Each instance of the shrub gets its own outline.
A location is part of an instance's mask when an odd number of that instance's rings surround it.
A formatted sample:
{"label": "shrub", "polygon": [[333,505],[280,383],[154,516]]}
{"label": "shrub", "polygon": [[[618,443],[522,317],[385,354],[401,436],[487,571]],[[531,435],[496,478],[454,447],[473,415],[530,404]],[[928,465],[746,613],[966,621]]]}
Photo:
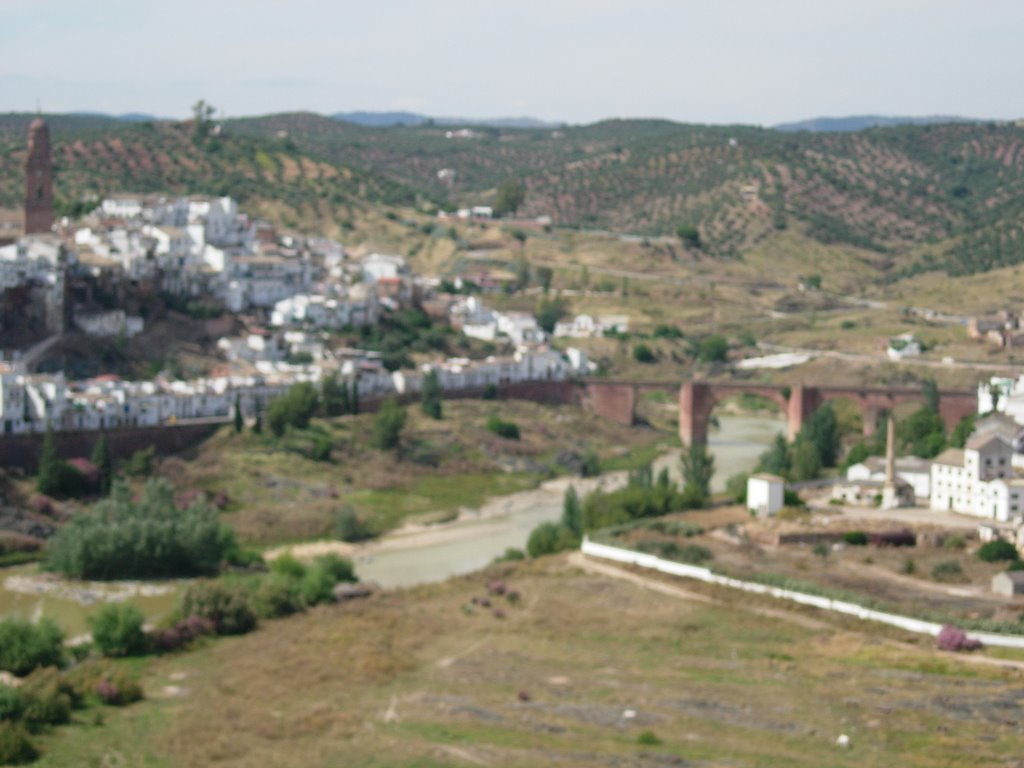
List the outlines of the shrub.
{"label": "shrub", "polygon": [[176,507],[172,485],[161,479],[152,479],[146,483],[140,500],[134,500],[131,487],[126,482],[116,482],[109,498],[97,504],[89,513],[77,515],[50,540],[47,553],[48,566],[69,576],[90,579],[151,578],[216,574],[226,553],[237,547],[233,534],[220,523],[216,512],[199,497],[187,510]]}
{"label": "shrub", "polygon": [[270,570],[272,574],[276,574],[297,580],[303,578],[306,572],[307,568],[304,564],[299,561],[290,552],[282,555],[274,559],[270,565]]}
{"label": "shrub", "polygon": [[638,744],[646,746],[656,746],[661,744],[662,740],[651,730],[645,730],[638,735],[637,740]]}
{"label": "shrub", "polygon": [[496,385],[492,383],[488,383],[484,388],[482,394],[482,398],[485,400],[496,400],[498,396],[498,390]]}
{"label": "shrub", "polygon": [[8,722],[0,722],[0,765],[17,765],[29,763],[38,758],[39,752],[32,742],[24,725],[20,723]]}
{"label": "shrub", "polygon": [[901,567],[901,571],[903,574],[910,575],[916,573],[916,565],[915,561],[911,558],[906,558],[903,563]]}
{"label": "shrub", "polygon": [[329,570],[319,565],[313,565],[300,582],[299,591],[300,595],[305,604],[310,606],[329,601],[333,595],[332,591],[337,581]]}
{"label": "shrub", "polygon": [[37,624],[14,618],[0,620],[0,668],[19,676],[27,675],[38,667],[60,666],[64,663],[63,645],[64,635],[52,620],[44,618]]}
{"label": "shrub", "polygon": [[526,554],[522,549],[508,547],[500,556],[496,557],[494,561],[495,563],[525,560]]}
{"label": "shrub", "polygon": [[944,625],[941,629],[937,636],[937,647],[941,650],[954,652],[975,650],[982,647],[982,643],[978,640],[969,638],[964,631],[951,625]]}
{"label": "shrub", "polygon": [[89,625],[92,630],[93,642],[104,656],[114,657],[141,655],[147,650],[147,639],[143,630],[144,616],[134,605],[123,603],[110,603],[105,605],[95,614],[89,618]]}
{"label": "shrub", "polygon": [[729,477],[726,483],[726,490],[730,497],[738,504],[745,504],[747,496],[747,485],[749,477],[748,473],[738,473]]}
{"label": "shrub", "polygon": [[62,679],[58,670],[54,667],[39,667],[24,680],[20,690],[26,701],[26,705],[23,718],[30,728],[37,729],[44,726],[65,724],[70,721],[75,692],[71,684]]}
{"label": "shrub", "polygon": [[713,553],[705,547],[693,544],[689,544],[679,548],[672,558],[677,561],[684,563],[697,565],[713,559]]}
{"label": "shrub", "polygon": [[18,689],[7,685],[0,685],[0,721],[9,720],[16,720],[20,718],[25,709],[25,702],[24,698]]}
{"label": "shrub", "polygon": [[978,558],[986,562],[1013,561],[1020,559],[1019,554],[1014,546],[1010,543],[1004,540],[995,540],[986,543],[979,547],[977,554]]}
{"label": "shrub", "polygon": [[934,580],[942,582],[956,582],[963,581],[964,577],[963,570],[959,562],[950,560],[948,561],[943,561],[935,565],[932,570],[932,576]]}
{"label": "shrub", "polygon": [[648,345],[642,343],[636,345],[633,350],[633,356],[636,361],[645,364],[650,364],[657,361],[657,357]]}
{"label": "shrub", "polygon": [[830,554],[830,549],[828,545],[822,542],[816,543],[812,549],[813,554],[822,558],[826,558]]}
{"label": "shrub", "polygon": [[948,550],[958,551],[964,549],[966,545],[966,538],[961,534],[953,534],[946,537],[945,538],[942,543],[944,548]]}
{"label": "shrub", "polygon": [[115,706],[121,706],[143,699],[143,692],[139,682],[122,667],[107,661],[90,660],[78,665],[69,671],[65,678],[65,683],[75,700],[81,704],[93,697],[98,698],[102,703]]}
{"label": "shrub", "polygon": [[518,425],[513,422],[503,420],[495,414],[491,414],[488,418],[485,425],[488,430],[502,438],[516,440],[520,440],[520,431]]}
{"label": "shrub", "polygon": [[580,542],[567,527],[551,522],[540,524],[531,531],[527,544],[527,551],[532,559],[538,557],[576,548]]}
{"label": "shrub", "polygon": [[251,605],[249,594],[241,584],[231,584],[214,581],[200,581],[190,586],[183,595],[179,610],[180,614],[187,617],[197,616],[211,622],[217,634],[222,635],[244,634],[257,626],[257,617]]}
{"label": "shrub", "polygon": [[854,546],[866,546],[868,543],[868,535],[862,531],[848,531],[843,534],[843,540],[847,545]]}
{"label": "shrub", "polygon": [[322,568],[329,573],[335,582],[348,582],[353,583],[358,581],[352,561],[349,559],[333,553],[329,553],[315,558],[314,563],[314,567]]}
{"label": "shrub", "polygon": [[406,410],[393,399],[388,398],[381,406],[375,415],[373,424],[372,443],[374,447],[380,450],[390,450],[398,447],[401,440],[401,435],[406,423]]}
{"label": "shrub", "polygon": [[267,423],[274,435],[278,437],[282,436],[289,426],[299,429],[305,429],[319,406],[319,399],[316,389],[309,382],[302,382],[289,388],[288,392],[274,399],[270,404],[267,410]]}
{"label": "shrub", "polygon": [[154,632],[152,636],[152,643],[159,652],[172,652],[184,647],[197,638],[215,633],[215,627],[212,621],[203,617],[192,615],[178,621],[171,626]]}
{"label": "shrub", "polygon": [[343,541],[353,543],[365,540],[373,537],[373,533],[366,523],[351,507],[346,505],[335,514],[334,521],[334,530],[337,537]]}
{"label": "shrub", "polygon": [[278,572],[273,572],[261,580],[253,598],[254,605],[257,615],[263,618],[274,618],[289,615],[301,611],[305,608],[305,604],[300,593],[300,580]]}

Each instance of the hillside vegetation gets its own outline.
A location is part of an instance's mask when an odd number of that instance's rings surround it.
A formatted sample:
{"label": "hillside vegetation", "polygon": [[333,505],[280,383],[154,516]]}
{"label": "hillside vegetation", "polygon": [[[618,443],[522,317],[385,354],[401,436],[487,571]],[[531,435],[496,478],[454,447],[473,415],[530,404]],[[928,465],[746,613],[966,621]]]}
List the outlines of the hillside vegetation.
{"label": "hillside vegetation", "polygon": [[[549,215],[558,226],[607,229],[647,236],[682,236],[687,251],[719,257],[740,257],[781,230],[795,228],[822,244],[852,246],[871,253],[889,280],[941,268],[956,276],[1024,261],[1021,215],[1024,211],[1024,129],[1014,124],[956,123],[883,127],[852,133],[789,133],[752,127],[687,125],[655,120],[610,120],[586,126],[526,129],[475,127],[470,138],[448,137],[451,126],[422,125],[382,128],[357,125],[307,112],[225,121],[222,133],[197,141],[190,123],[149,122],[129,123],[92,116],[52,116],[58,195],[65,202],[117,190],[228,193],[283,222],[339,222],[347,230],[362,202],[431,207],[496,202],[501,185],[521,181],[526,192],[519,215]],[[0,116],[0,206],[16,207],[21,195],[20,170],[29,115]],[[455,171],[454,183],[437,175],[442,168]]]}

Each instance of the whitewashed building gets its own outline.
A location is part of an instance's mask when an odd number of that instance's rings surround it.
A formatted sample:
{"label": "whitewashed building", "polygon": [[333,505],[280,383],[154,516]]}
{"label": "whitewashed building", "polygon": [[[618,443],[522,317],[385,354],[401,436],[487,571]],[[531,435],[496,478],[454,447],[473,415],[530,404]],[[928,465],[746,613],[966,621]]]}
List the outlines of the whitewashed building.
{"label": "whitewashed building", "polygon": [[784,506],[785,486],[785,480],[778,476],[767,473],[760,473],[749,476],[747,484],[747,508],[758,517],[775,516]]}

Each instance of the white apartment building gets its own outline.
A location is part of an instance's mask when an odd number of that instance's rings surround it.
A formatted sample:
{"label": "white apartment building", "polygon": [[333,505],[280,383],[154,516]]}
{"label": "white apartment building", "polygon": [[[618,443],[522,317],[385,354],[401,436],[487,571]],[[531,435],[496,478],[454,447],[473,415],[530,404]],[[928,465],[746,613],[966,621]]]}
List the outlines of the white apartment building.
{"label": "white apartment building", "polygon": [[994,432],[974,434],[963,449],[948,449],[933,461],[930,484],[930,505],[932,509],[958,512],[1004,522],[1020,519],[1024,510],[1024,479],[1014,478],[1012,465],[1013,449],[1006,437]]}

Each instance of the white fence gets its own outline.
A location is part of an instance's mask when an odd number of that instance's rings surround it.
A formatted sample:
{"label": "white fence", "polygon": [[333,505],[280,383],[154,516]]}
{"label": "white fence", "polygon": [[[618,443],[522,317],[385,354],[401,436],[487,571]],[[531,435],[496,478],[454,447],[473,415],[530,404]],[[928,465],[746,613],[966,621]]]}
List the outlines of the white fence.
{"label": "white fence", "polygon": [[[665,560],[652,555],[592,542],[585,537],[580,550],[585,555],[625,563],[673,575],[788,600],[822,609],[895,626],[914,633],[937,636],[942,625],[909,617],[877,611],[852,603],[737,579],[714,573],[707,568]],[[968,635],[986,645],[1011,648],[1024,649],[1024,636],[970,631]]]}

